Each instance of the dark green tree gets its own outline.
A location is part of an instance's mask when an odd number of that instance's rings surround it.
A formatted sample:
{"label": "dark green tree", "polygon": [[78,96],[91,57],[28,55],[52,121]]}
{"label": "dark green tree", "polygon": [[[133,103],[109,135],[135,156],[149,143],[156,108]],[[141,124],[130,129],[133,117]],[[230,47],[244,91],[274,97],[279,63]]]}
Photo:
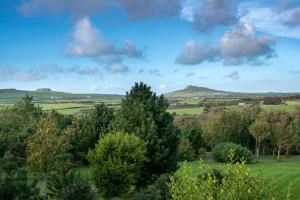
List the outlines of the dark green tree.
{"label": "dark green tree", "polygon": [[28,176],[26,169],[22,166],[22,162],[9,152],[5,152],[4,157],[0,161],[0,198],[7,200],[13,200],[17,199],[22,200],[31,200],[39,199],[39,190],[36,185],[37,182]]}
{"label": "dark green tree", "polygon": [[86,116],[74,119],[71,128],[74,134],[72,135],[71,142],[71,147],[70,151],[73,155],[76,161],[80,161],[86,164],[86,155],[89,149],[93,149],[98,141],[100,137],[112,130],[112,123],[114,119],[114,109],[107,106],[103,104],[95,105],[95,108],[92,113]]}
{"label": "dark green tree", "polygon": [[188,138],[189,141],[192,146],[193,149],[197,156],[198,154],[199,156],[199,149],[201,148],[205,148],[205,143],[203,135],[202,127],[201,127],[200,123],[196,122],[190,122],[183,128],[182,133],[182,137],[184,137]]}
{"label": "dark green tree", "polygon": [[133,133],[142,139],[147,142],[147,151],[146,155],[149,159],[149,163],[143,167],[142,173],[140,177],[139,184],[144,185],[155,179],[155,177],[161,174],[168,173],[177,169],[177,153],[179,141],[179,130],[174,126],[172,114],[167,113],[168,103],[164,96],[156,96],[156,94],[152,92],[150,87],[143,83],[136,83],[126,95],[122,101],[121,106],[117,113],[114,128],[121,131]]}
{"label": "dark green tree", "polygon": [[27,95],[13,106],[4,108],[5,109],[0,109],[0,155],[3,155],[5,151],[9,151],[19,157],[25,157],[26,141],[32,134],[36,132],[38,122],[42,116],[42,111],[40,107],[34,105],[33,101],[33,97]]}

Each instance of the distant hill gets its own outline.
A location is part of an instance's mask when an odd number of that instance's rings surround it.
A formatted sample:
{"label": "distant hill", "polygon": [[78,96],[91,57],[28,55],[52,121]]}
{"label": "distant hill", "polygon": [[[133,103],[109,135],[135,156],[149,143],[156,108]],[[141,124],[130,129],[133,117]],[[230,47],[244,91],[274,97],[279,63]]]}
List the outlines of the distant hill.
{"label": "distant hill", "polygon": [[185,88],[184,89],[171,92],[165,94],[166,97],[169,98],[185,98],[200,97],[217,96],[227,96],[233,94],[232,92],[228,92],[219,90],[212,89],[204,87],[199,87],[190,85]]}
{"label": "distant hill", "polygon": [[49,88],[39,88],[35,91],[40,92],[50,92],[53,91]]}
{"label": "distant hill", "polygon": [[72,100],[76,101],[81,100],[79,101],[96,100],[103,100],[116,99],[120,99],[124,96],[120,95],[110,94],[75,94],[63,92],[53,91],[51,89],[47,88],[41,88],[34,91],[28,91],[13,89],[0,89],[0,103],[14,103],[18,101],[23,97],[26,95],[33,96],[35,102],[47,102],[64,101],[68,101]]}
{"label": "distant hill", "polygon": [[15,93],[24,92],[26,91],[18,90],[17,90],[13,88],[9,88],[7,89],[0,89],[0,93]]}
{"label": "distant hill", "polygon": [[300,93],[271,93],[273,92],[267,93],[250,93],[234,92],[218,90],[208,88],[204,87],[194,86],[190,85],[185,88],[184,89],[171,92],[164,94],[168,98],[195,98],[214,97],[218,98],[227,97],[252,97],[257,96],[261,97],[272,96],[284,96],[295,95],[299,95]]}

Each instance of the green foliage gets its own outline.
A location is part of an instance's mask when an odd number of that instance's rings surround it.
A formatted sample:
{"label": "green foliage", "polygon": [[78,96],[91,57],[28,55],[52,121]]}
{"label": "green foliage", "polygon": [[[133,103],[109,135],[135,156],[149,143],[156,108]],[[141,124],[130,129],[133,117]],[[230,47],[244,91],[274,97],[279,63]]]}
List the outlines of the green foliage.
{"label": "green foliage", "polygon": [[196,157],[194,149],[193,149],[191,144],[189,140],[185,137],[183,136],[180,141],[178,152],[178,160],[183,161],[191,161],[195,159]]}
{"label": "green foliage", "polygon": [[287,194],[280,194],[274,187],[269,190],[266,186],[263,179],[257,176],[252,176],[244,164],[228,164],[226,169],[222,172],[211,169],[202,163],[200,165],[200,175],[195,177],[191,168],[185,163],[176,174],[175,176],[171,177],[171,194],[173,200],[205,200],[209,199],[214,200],[251,200],[255,199],[259,200],[280,199],[291,199],[292,195],[292,190],[288,190]]}
{"label": "green foliage", "polygon": [[83,179],[80,174],[73,171],[69,171],[69,172],[65,174],[53,173],[50,175],[49,180],[48,196],[54,199],[71,200],[92,200],[96,198],[95,193],[93,192],[89,182]]}
{"label": "green foliage", "polygon": [[238,162],[242,162],[244,161],[248,163],[252,161],[253,159],[253,154],[247,148],[237,144],[231,143],[221,143],[217,145],[214,147],[213,152],[214,159],[218,162],[223,162],[227,163],[231,162],[235,163]]}
{"label": "green foliage", "polygon": [[194,150],[195,154],[199,155],[199,150],[200,148],[204,148],[206,146],[205,143],[203,135],[202,128],[200,124],[201,123],[194,122],[190,122],[183,128],[182,133],[183,137],[187,137],[192,146],[193,150]]}
{"label": "green foliage", "polygon": [[145,154],[146,150],[146,144],[140,139],[134,135],[120,132],[115,133],[111,133],[101,137],[94,151],[88,151],[88,159],[91,164],[94,182],[101,195],[105,198],[111,198],[122,194],[128,192],[131,186],[135,184],[139,175],[141,166],[143,165],[146,160]]}
{"label": "green foliage", "polygon": [[31,172],[40,176],[44,178],[44,196],[47,197],[47,191],[48,177],[50,172],[57,170],[64,170],[67,164],[67,168],[69,164],[69,159],[61,159],[66,157],[59,157],[63,154],[66,154],[69,147],[70,132],[67,131],[63,133],[59,134],[57,126],[53,117],[51,113],[47,117],[41,120],[39,127],[36,133],[32,135],[29,139],[27,148],[28,152],[27,163],[28,168]]}
{"label": "green foliage", "polygon": [[135,193],[132,199],[135,200],[171,200],[170,190],[169,186],[170,182],[170,175],[168,174],[163,174],[152,184],[143,189],[138,192]]}
{"label": "green foliage", "polygon": [[139,185],[145,185],[152,181],[157,175],[171,172],[177,169],[177,152],[179,141],[179,130],[173,125],[173,117],[167,112],[168,104],[167,100],[162,96],[156,96],[147,85],[140,83],[141,84],[136,83],[126,95],[121,104],[121,108],[118,110],[114,126],[116,130],[133,133],[143,140],[147,142],[147,150],[146,155],[150,162],[143,166],[142,173],[139,180]]}
{"label": "green foliage", "polygon": [[99,104],[101,105],[96,105],[94,109],[91,114],[78,119],[74,119],[72,126],[72,130],[74,134],[72,135],[71,142],[72,148],[71,146],[70,152],[74,155],[74,159],[81,162],[86,163],[86,155],[89,149],[94,149],[95,145],[99,139],[99,136],[102,136],[108,133],[112,128],[112,122],[114,119],[114,110],[103,104]]}
{"label": "green foliage", "polygon": [[212,148],[216,145],[222,142],[231,142],[239,144],[246,146],[252,150],[252,145],[253,139],[249,132],[249,128],[252,123],[255,119],[256,114],[257,114],[255,110],[248,109],[238,110],[230,110],[220,109],[215,112],[209,114],[207,119],[202,123],[203,131],[205,139],[210,147]]}
{"label": "green foliage", "polygon": [[270,125],[259,118],[250,126],[250,132],[255,139],[256,141],[256,161],[260,160],[259,159],[259,154],[261,142],[268,138],[271,134],[271,129]]}
{"label": "green foliage", "polygon": [[0,163],[0,195],[1,199],[10,200],[18,199],[21,200],[31,200],[39,199],[39,190],[36,185],[36,181],[29,179],[26,169],[21,166],[21,162],[14,156],[9,152],[5,152],[4,158],[1,158]]}
{"label": "green foliage", "polygon": [[9,151],[19,157],[25,157],[26,141],[36,130],[37,123],[41,117],[42,113],[41,108],[34,106],[33,101],[32,103],[33,97],[26,96],[20,100],[17,104],[11,107],[5,107],[4,109],[0,109],[0,156],[4,154],[5,151]]}

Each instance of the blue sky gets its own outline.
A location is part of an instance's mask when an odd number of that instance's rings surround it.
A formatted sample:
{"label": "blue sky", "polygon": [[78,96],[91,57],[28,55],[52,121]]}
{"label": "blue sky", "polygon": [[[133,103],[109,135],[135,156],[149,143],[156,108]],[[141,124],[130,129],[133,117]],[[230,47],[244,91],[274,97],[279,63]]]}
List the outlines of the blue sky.
{"label": "blue sky", "polygon": [[124,93],[136,82],[142,81],[150,84],[155,92],[162,93],[183,88],[188,85],[198,85],[223,90],[246,92],[300,92],[300,0],[285,0],[281,1],[267,0],[248,1],[228,0],[87,0],[12,0],[0,2],[0,88],[13,88],[29,90],[44,87],[48,87],[54,90],[81,93]]}

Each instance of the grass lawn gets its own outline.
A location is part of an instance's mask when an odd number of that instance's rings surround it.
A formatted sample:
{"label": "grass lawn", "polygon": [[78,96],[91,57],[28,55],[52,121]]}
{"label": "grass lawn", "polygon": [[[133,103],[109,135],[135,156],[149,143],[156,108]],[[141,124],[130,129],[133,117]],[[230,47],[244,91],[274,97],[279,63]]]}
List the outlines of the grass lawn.
{"label": "grass lawn", "polygon": [[174,112],[178,115],[198,115],[202,113],[203,112],[203,108],[202,107],[198,107],[196,108],[182,108],[170,109],[166,110],[170,113],[174,113]]}
{"label": "grass lawn", "polygon": [[[278,188],[281,192],[285,192],[289,184],[292,183],[294,188],[294,193],[295,199],[300,200],[300,155],[296,156],[292,156],[287,159],[284,155],[282,158],[282,162],[278,162],[270,156],[262,156],[259,163],[246,164],[247,166],[254,175],[263,176],[266,182],[267,186],[271,186],[273,178],[274,178],[277,184]],[[226,164],[217,163],[211,158],[209,158],[204,162],[214,168],[222,169],[226,167]],[[189,162],[188,163],[192,168],[196,177],[199,172],[199,164],[199,161]]]}
{"label": "grass lawn", "polygon": [[264,111],[281,111],[294,112],[299,105],[300,107],[300,104],[286,104],[288,105],[282,104],[284,105],[260,105],[260,106],[263,112]]}
{"label": "grass lawn", "polygon": [[[264,177],[267,187],[271,187],[273,179],[275,179],[278,188],[281,192],[285,192],[289,184],[292,183],[294,188],[294,194],[295,200],[300,200],[300,155],[296,156],[292,156],[288,158],[282,155],[282,162],[278,162],[270,156],[261,156],[259,163],[254,163],[245,165],[250,169],[250,173]],[[211,155],[209,152],[207,158],[204,162],[212,168],[222,169],[226,167],[226,164],[218,163],[213,160]],[[88,167],[81,167],[77,169],[81,172],[82,176],[87,178],[91,180],[92,173]],[[194,175],[197,176],[199,173],[199,161],[187,162],[192,167]]]}

